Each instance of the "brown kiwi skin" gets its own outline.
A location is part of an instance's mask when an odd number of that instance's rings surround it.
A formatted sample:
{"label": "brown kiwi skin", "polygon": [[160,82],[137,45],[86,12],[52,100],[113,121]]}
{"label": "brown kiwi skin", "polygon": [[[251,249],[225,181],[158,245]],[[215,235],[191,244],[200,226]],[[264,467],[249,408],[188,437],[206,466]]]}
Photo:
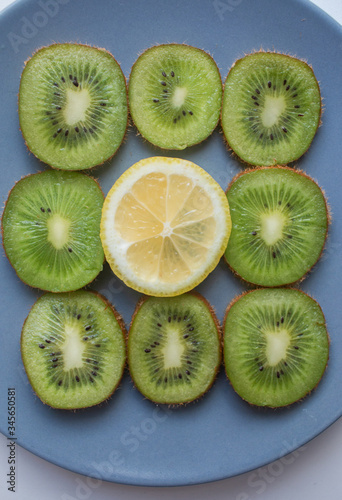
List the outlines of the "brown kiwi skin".
{"label": "brown kiwi skin", "polygon": [[[215,381],[219,371],[222,364],[223,354],[223,333],[222,326],[219,321],[213,306],[209,302],[206,298],[195,290],[188,291],[182,295],[191,295],[197,298],[202,301],[209,310],[210,314],[214,321],[219,341],[219,360],[216,371],[211,384],[204,393],[200,394],[197,398],[184,402],[180,403],[163,403],[163,405],[166,405],[170,408],[178,408],[183,407],[191,403],[195,403],[202,399],[205,394],[210,390],[213,385]],[[131,319],[127,335],[127,352],[128,354],[128,341],[130,333],[135,317],[138,312],[140,308],[151,296],[145,295],[140,297],[137,303]],[[131,378],[135,388],[139,390],[135,384],[131,372],[127,354],[127,359],[128,369],[130,373]],[[145,399],[148,400],[157,405],[160,405],[161,403],[156,402],[146,397],[142,394]]]}
{"label": "brown kiwi skin", "polygon": [[[327,370],[329,362],[329,357],[324,371],[320,379],[314,388],[306,393],[302,398],[293,401],[286,405],[280,406],[261,406],[251,403],[238,394],[235,390],[232,384],[229,379],[223,357],[223,362],[224,364],[226,377],[230,385],[236,394],[246,403],[251,407],[259,409],[281,410],[284,408],[288,408],[295,405],[300,403],[315,391]],[[248,290],[234,297],[228,305],[225,312],[222,327],[223,336],[224,337],[225,327],[226,322],[228,314],[231,308],[239,299],[255,290]],[[281,287],[291,290],[299,291],[308,297],[315,301],[321,311],[324,319],[325,318],[324,314],[320,305],[311,295],[298,288],[292,287]],[[328,342],[329,348],[331,341],[328,331],[327,333]],[[224,343],[224,338],[222,339],[222,346]],[[261,290],[266,288],[258,288]],[[326,328],[326,321],[324,324]],[[267,288],[268,290],[271,288]]]}
{"label": "brown kiwi skin", "polygon": [[324,251],[325,246],[328,235],[329,227],[332,221],[331,210],[329,205],[324,191],[319,185],[316,180],[311,177],[305,172],[303,170],[295,169],[291,167],[282,165],[276,165],[272,166],[263,166],[251,167],[244,170],[235,175],[229,184],[225,192],[228,196],[228,192],[232,184],[240,177],[248,173],[260,170],[282,169],[283,170],[293,171],[314,182],[318,186],[322,193],[324,199],[327,217],[327,226],[324,243],[321,250],[320,254],[317,259],[315,263],[306,272],[301,278],[297,280],[290,283],[280,285],[271,287],[267,287],[264,285],[259,285],[248,281],[241,277],[229,264],[226,258],[225,252],[223,255],[224,260],[227,265],[234,275],[247,285],[259,288],[277,288],[288,287],[293,285],[297,283],[301,283],[311,272],[320,259]]}
{"label": "brown kiwi skin", "polygon": [[[104,52],[110,55],[118,65],[124,79],[126,92],[127,112],[126,128],[121,141],[114,153],[110,156],[99,163],[90,167],[88,167],[84,170],[92,169],[102,165],[106,162],[111,160],[115,155],[118,151],[121,146],[125,141],[129,124],[129,113],[128,90],[127,79],[124,74],[120,65],[113,55],[109,50],[92,45],[82,43],[74,42],[65,42],[61,43],[55,43],[37,48],[32,54],[24,63],[24,68],[33,56],[42,49],[54,46],[65,45],[74,45],[96,49],[100,51]],[[39,161],[41,161],[30,149],[27,143],[23,134],[22,134],[26,148],[27,148],[28,152],[33,154]],[[18,110],[20,107],[20,97],[21,81],[20,79],[19,91],[17,96],[18,100]],[[52,165],[48,164],[52,168],[58,170],[65,170],[56,167]],[[82,171],[82,169],[75,170],[69,169],[65,171]],[[21,128],[19,122],[19,128],[22,133]]]}
{"label": "brown kiwi skin", "polygon": [[[10,190],[7,197],[1,216],[1,226],[2,246],[5,254],[8,260],[15,272],[20,281],[31,288],[36,289],[42,290],[48,292],[51,290],[45,290],[39,287],[34,287],[28,284],[23,280],[19,276],[16,270],[12,265],[8,257],[4,244],[4,240],[3,221],[2,223],[4,213],[8,199],[12,191],[17,184],[22,180],[33,175],[38,175],[43,173],[46,171],[41,171],[29,174],[22,176],[20,180],[16,181]],[[85,173],[77,171],[82,175],[89,177],[95,181],[100,190],[102,194],[103,198],[105,198],[103,191],[97,179]],[[52,292],[55,293],[67,293],[79,290],[80,289],[75,289],[68,292]],[[102,263],[105,264],[105,256]],[[71,172],[78,172],[76,171],[68,170]],[[63,172],[68,172],[67,170]],[[98,277],[96,276],[94,280]]]}
{"label": "brown kiwi skin", "polygon": [[[98,292],[93,290],[87,290],[87,292],[91,293],[101,299],[105,303],[106,307],[111,309],[115,317],[118,322],[122,332],[125,344],[125,362],[123,367],[122,374],[120,379],[112,391],[108,395],[105,399],[100,402],[93,405],[84,406],[84,407],[75,409],[55,407],[41,398],[36,392],[33,388],[32,382],[26,370],[22,355],[22,343],[23,333],[24,327],[28,318],[29,314],[27,316],[24,322],[21,332],[20,341],[20,345],[21,357],[25,372],[30,383],[32,389],[34,393],[44,405],[50,407],[54,410],[59,411],[64,411],[76,413],[84,410],[91,407],[98,406],[102,405],[108,402],[118,388],[121,382],[127,366],[127,330],[122,316],[109,301],[108,299]],[[30,312],[36,303],[31,306]],[[74,293],[72,292],[63,292],[66,293]]]}
{"label": "brown kiwi skin", "polygon": [[[155,47],[166,46],[183,46],[191,48],[204,53],[210,57],[215,64],[217,71],[220,76],[221,81],[222,97],[223,99],[223,87],[221,74],[216,62],[211,54],[207,51],[191,45],[185,43],[181,43],[171,42],[173,43],[156,44],[138,53],[138,56],[131,69],[128,81],[128,84],[130,80],[132,72],[139,58],[146,52],[151,49]],[[136,134],[144,139],[147,143],[151,144],[156,148],[168,151],[183,151],[181,150],[177,150],[173,148],[163,148],[155,144],[146,138],[140,133],[135,125],[133,118],[131,114],[130,109],[129,111],[130,121],[131,125],[134,125],[136,130]],[[186,147],[185,149],[195,146],[206,140],[210,137],[221,121],[221,110],[220,112],[219,117],[215,126],[212,131],[207,138],[203,140]],[[222,110],[222,99],[221,101],[221,108]]]}
{"label": "brown kiwi skin", "polygon": [[[320,96],[321,103],[320,108],[320,115],[317,127],[315,133],[311,142],[305,152],[304,152],[296,159],[292,163],[296,161],[301,157],[305,155],[311,145],[319,127],[322,125],[322,117],[324,110],[319,82],[316,77],[312,66],[305,59],[301,58],[275,50],[264,50],[262,47],[258,50],[256,49],[249,53],[245,53],[243,57],[236,59],[230,68],[228,72],[227,76],[224,81],[223,87],[221,109],[220,116],[220,120],[221,130],[223,137],[227,150],[233,157],[241,162],[244,167],[254,166],[245,160],[239,157],[235,152],[230,146],[228,141],[223,131],[222,122],[223,100],[225,87],[230,71],[236,64],[238,62],[245,57],[257,53],[263,53],[278,54],[283,55],[291,59],[297,59],[306,64],[311,69],[316,80]],[[286,166],[284,163],[282,166]]]}

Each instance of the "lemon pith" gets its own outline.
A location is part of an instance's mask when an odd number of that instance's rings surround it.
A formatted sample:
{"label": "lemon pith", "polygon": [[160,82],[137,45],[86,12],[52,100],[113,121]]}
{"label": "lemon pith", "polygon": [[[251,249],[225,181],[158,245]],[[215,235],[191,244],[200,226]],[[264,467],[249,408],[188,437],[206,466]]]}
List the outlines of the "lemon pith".
{"label": "lemon pith", "polygon": [[215,268],[227,245],[231,228],[231,223],[228,203],[224,191],[210,175],[200,167],[189,161],[176,158],[153,157],[139,161],[127,170],[114,184],[107,196],[103,207],[101,225],[101,238],[106,258],[114,273],[130,287],[147,294],[159,296],[170,296],[177,295],[193,288],[198,284]]}

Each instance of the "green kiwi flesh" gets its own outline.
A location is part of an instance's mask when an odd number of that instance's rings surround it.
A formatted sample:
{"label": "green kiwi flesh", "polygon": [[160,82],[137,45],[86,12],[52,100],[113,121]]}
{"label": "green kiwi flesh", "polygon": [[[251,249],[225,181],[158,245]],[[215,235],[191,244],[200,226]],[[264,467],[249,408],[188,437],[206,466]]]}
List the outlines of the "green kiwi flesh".
{"label": "green kiwi flesh", "polygon": [[101,295],[94,292],[81,290],[74,292],[57,294],[47,293],[40,297],[32,308],[23,326],[21,338],[21,353],[26,372],[34,391],[43,402],[55,408],[64,409],[77,409],[96,405],[110,397],[120,382],[126,361],[125,339],[123,325],[118,314]]}
{"label": "green kiwi flesh", "polygon": [[320,123],[321,109],[320,89],[312,69],[306,62],[284,54],[265,52],[256,52],[236,61],[229,72],[225,83],[222,106],[221,120],[223,131],[229,146],[243,161],[253,165],[263,166],[280,164],[285,165],[295,160],[304,154],[309,147]]}
{"label": "green kiwi flesh", "polygon": [[44,172],[28,175],[16,183],[9,194],[2,217],[3,244],[7,256],[20,279],[30,286],[53,292],[73,291],[80,288],[92,281],[103,268],[104,255],[100,238],[100,227],[101,213],[104,197],[99,185],[94,179],[79,172],[49,170]]}
{"label": "green kiwi flesh", "polygon": [[215,62],[210,55],[200,49],[186,45],[178,44],[164,44],[147,49],[137,60],[133,66],[130,77],[128,90],[131,116],[138,130],[145,139],[161,148],[180,150],[203,141],[212,133],[219,120],[222,95],[222,84],[221,77]]}
{"label": "green kiwi flesh", "polygon": [[202,396],[211,386],[215,378],[220,365],[221,355],[220,334],[217,320],[211,307],[205,299],[197,294],[189,293],[180,296],[169,298],[146,297],[138,302],[132,321],[128,336],[128,362],[131,375],[136,386],[145,397],[157,403],[176,404],[188,403]]}
{"label": "green kiwi flesh", "polygon": [[237,175],[228,187],[227,194],[232,220],[232,229],[230,239],[225,254],[225,259],[234,272],[247,282],[257,285],[273,287],[293,283],[303,278],[318,260],[322,252],[326,238],[329,222],[328,208],[323,192],[313,180],[302,172],[286,167],[261,167],[247,170]]}
{"label": "green kiwi flesh", "polygon": [[86,169],[102,163],[113,155],[121,144],[127,127],[128,113],[126,81],[119,65],[110,53],[102,49],[76,44],[54,44],[37,51],[27,62],[22,74],[19,93],[19,115],[21,131],[28,147],[39,159],[55,168],[70,170]]}
{"label": "green kiwi flesh", "polygon": [[329,355],[329,339],[323,313],[317,302],[298,289],[260,289],[245,293],[235,299],[228,308],[224,323],[224,360],[227,375],[234,389],[241,397],[252,405],[274,407],[287,406],[301,399],[317,386],[325,370]]}

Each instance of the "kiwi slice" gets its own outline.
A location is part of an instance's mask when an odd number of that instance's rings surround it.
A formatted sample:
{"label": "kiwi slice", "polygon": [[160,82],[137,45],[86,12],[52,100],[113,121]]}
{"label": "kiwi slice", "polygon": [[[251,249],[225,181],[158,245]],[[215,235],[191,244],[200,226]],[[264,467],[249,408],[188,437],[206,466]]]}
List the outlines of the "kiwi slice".
{"label": "kiwi slice", "polygon": [[162,148],[180,150],[203,141],[212,133],[219,120],[222,95],[222,83],[220,74],[216,64],[212,57],[202,50],[191,46],[180,44],[164,44],[147,49],[136,61],[132,69],[129,82],[129,91],[130,110],[132,118],[141,135],[150,142]]}
{"label": "kiwi slice", "polygon": [[326,201],[320,186],[303,172],[286,167],[261,167],[248,170],[234,177],[226,192],[231,211],[232,231],[225,255],[226,260],[233,271],[246,281],[260,286],[278,286],[293,283],[303,278],[318,260],[324,247],[329,223],[329,215]]}
{"label": "kiwi slice", "polygon": [[27,375],[34,390],[41,400],[54,408],[65,409],[77,409],[95,405],[110,397],[120,382],[126,361],[126,353],[123,323],[119,315],[103,296],[94,292],[81,290],[74,292],[57,294],[47,293],[40,297],[32,308],[23,326],[21,338],[21,348],[22,358]]}
{"label": "kiwi slice", "polygon": [[251,404],[260,406],[279,407],[288,405],[304,397],[317,386],[325,370],[329,355],[329,339],[322,310],[316,301],[300,290],[288,288],[260,289],[247,292],[235,298],[227,310],[224,322],[224,359],[227,376],[236,392],[245,400]]}
{"label": "kiwi slice", "polygon": [[297,159],[306,152],[310,145],[320,123],[321,109],[320,89],[311,67],[306,62],[284,54],[260,51],[246,56],[235,62],[226,79],[223,98],[221,119],[223,131],[229,146],[243,161],[253,165],[263,166],[289,163]]}
{"label": "kiwi slice", "polygon": [[133,316],[128,336],[128,360],[130,372],[135,385],[144,396],[157,403],[178,404],[186,403],[197,399],[207,391],[213,383],[220,365],[221,357],[220,331],[214,311],[206,300],[198,294],[193,292],[170,298],[143,297],[138,303]]}
{"label": "kiwi slice", "polygon": [[5,207],[2,218],[3,244],[7,257],[22,281],[31,286],[54,292],[72,291],[80,288],[92,281],[102,269],[104,257],[100,236],[100,227],[101,213],[104,197],[99,185],[94,179],[79,172],[71,172],[51,170],[40,173],[28,175],[17,182],[10,192]]}
{"label": "kiwi slice", "polygon": [[27,62],[22,74],[19,93],[19,115],[21,131],[28,147],[39,159],[55,168],[75,170],[86,169],[102,163],[114,155],[122,141],[127,127],[128,115],[126,81],[119,65],[111,54],[105,50],[83,45],[66,43],[68,44],[55,44],[39,49]]}

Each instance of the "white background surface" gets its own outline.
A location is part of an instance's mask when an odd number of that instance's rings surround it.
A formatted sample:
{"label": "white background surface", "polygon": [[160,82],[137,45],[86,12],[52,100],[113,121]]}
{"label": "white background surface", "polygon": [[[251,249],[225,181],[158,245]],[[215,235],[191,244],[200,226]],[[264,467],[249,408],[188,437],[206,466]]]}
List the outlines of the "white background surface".
{"label": "white background surface", "polygon": [[[20,447],[16,446],[16,493],[7,491],[6,476],[8,469],[7,459],[8,455],[7,439],[0,433],[0,500],[16,499],[21,500],[134,500],[142,499],[157,500],[162,496],[164,500],[206,499],[221,500],[342,500],[342,417],[323,433],[298,451],[255,471],[232,478],[212,483],[194,486],[169,488],[138,487],[115,484],[91,479],[65,470],[41,459]],[[342,0],[314,0],[312,1],[342,24]],[[8,0],[0,0],[0,11],[12,2]],[[342,61],[335,61],[339,65]]]}

